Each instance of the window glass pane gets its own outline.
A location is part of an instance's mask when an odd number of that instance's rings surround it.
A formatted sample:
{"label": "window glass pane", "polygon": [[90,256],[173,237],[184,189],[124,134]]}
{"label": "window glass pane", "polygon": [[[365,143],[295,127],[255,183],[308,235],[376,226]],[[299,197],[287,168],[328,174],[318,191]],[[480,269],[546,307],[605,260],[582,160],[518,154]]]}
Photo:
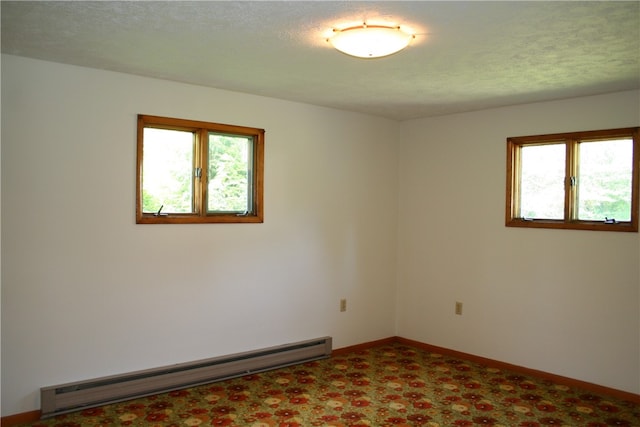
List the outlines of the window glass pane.
{"label": "window glass pane", "polygon": [[209,159],[207,209],[208,213],[227,212],[234,212],[243,213],[252,211],[251,187],[252,177],[252,160],[253,138],[233,135],[209,133]]}
{"label": "window glass pane", "polygon": [[536,219],[564,219],[564,189],[566,148],[564,144],[549,144],[547,145],[531,145],[522,147],[521,152],[520,214],[522,217]]}
{"label": "window glass pane", "polygon": [[580,166],[578,180],[578,219],[603,221],[608,218],[618,221],[631,221],[632,170],[633,148],[632,138],[603,141],[584,142],[580,143]]}
{"label": "window glass pane", "polygon": [[144,138],[142,174],[142,205],[144,213],[156,213],[162,206],[162,213],[193,213],[193,158],[194,136],[192,132],[150,128],[144,128]]}

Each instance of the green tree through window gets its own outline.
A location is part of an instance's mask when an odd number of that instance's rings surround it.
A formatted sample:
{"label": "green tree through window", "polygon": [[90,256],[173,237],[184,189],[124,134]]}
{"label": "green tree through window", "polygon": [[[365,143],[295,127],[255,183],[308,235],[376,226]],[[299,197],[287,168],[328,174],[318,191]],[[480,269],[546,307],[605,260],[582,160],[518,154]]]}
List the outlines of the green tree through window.
{"label": "green tree through window", "polygon": [[209,133],[209,172],[208,211],[217,211],[244,212],[249,209],[250,201],[249,180],[251,172],[249,157],[252,143],[251,138],[215,134]]}

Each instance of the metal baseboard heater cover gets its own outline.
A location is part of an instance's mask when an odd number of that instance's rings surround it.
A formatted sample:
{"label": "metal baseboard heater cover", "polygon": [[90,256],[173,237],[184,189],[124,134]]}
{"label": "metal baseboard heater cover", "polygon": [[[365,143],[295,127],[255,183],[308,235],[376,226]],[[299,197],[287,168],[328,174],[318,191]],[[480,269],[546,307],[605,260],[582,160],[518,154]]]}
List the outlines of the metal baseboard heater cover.
{"label": "metal baseboard heater cover", "polygon": [[315,339],[230,355],[111,376],[41,388],[41,416],[44,418],[88,408],[190,387],[275,369],[330,357],[332,349],[332,337],[325,337]]}

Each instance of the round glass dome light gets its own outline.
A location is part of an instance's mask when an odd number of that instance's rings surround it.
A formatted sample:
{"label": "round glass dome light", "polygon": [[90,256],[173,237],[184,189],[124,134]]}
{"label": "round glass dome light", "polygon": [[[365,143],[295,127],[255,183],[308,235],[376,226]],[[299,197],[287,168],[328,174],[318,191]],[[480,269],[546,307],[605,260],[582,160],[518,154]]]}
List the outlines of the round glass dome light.
{"label": "round glass dome light", "polygon": [[402,30],[399,26],[371,25],[364,23],[363,25],[333,30],[334,34],[327,40],[338,50],[348,55],[363,58],[377,58],[387,56],[406,48],[411,41],[415,36]]}

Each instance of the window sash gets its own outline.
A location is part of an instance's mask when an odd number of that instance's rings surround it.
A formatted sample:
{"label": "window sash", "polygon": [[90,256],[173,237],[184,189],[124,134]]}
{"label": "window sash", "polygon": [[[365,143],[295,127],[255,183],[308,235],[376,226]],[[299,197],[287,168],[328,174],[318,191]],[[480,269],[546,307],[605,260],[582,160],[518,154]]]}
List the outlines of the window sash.
{"label": "window sash", "polygon": [[[173,214],[195,214],[193,201],[195,180],[193,173],[195,161],[194,153],[197,147],[195,134],[190,131],[144,127],[144,134],[145,143],[143,148],[142,183],[142,190],[143,194],[142,207],[143,213],[160,215]],[[182,182],[182,188],[175,187]],[[162,194],[166,197],[158,197]]]}
{"label": "window sash", "polygon": [[[605,219],[626,222],[631,222],[631,206],[620,206],[610,199],[616,196],[620,199],[631,201],[632,197],[633,155],[633,140],[629,138],[616,138],[612,139],[593,141],[585,140],[578,142],[579,166],[576,175],[578,184],[576,194],[576,219],[597,221],[602,219],[592,211],[603,205],[608,206]],[[603,187],[603,183],[617,182],[616,190],[619,194],[612,194]],[[610,162],[602,162],[602,158],[613,153]]]}
{"label": "window sash", "polygon": [[[520,184],[520,217],[530,219],[564,219],[564,197],[565,187],[564,182],[566,159],[566,150],[563,143],[554,143],[552,144],[536,144],[521,146],[520,151],[521,163],[519,180]],[[554,203],[547,203],[550,199]]]}
{"label": "window sash", "polygon": [[[206,183],[206,214],[224,214],[228,213],[239,214],[246,214],[253,211],[253,197],[252,186],[254,138],[250,137],[213,132],[208,132],[207,162],[208,168]],[[242,163],[246,166],[243,170],[229,170],[230,162],[226,160],[232,156],[239,157],[242,161],[234,164]],[[222,199],[218,190],[226,185],[237,187],[232,197]]]}

